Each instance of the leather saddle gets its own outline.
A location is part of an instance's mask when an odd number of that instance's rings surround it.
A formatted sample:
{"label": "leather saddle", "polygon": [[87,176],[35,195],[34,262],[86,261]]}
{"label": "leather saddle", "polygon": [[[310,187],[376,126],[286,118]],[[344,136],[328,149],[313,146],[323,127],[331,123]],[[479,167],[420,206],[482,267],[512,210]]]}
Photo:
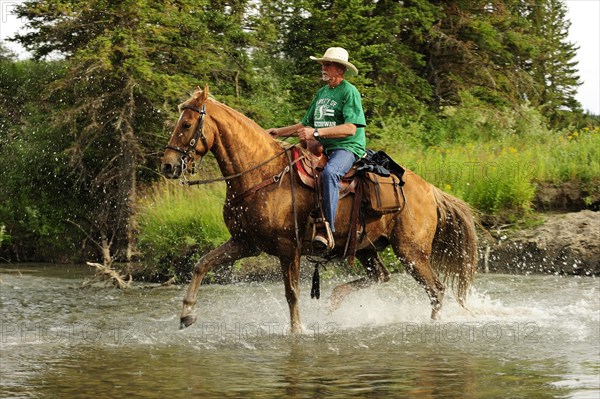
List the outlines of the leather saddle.
{"label": "leather saddle", "polygon": [[[317,146],[309,145],[306,147],[302,145],[296,145],[292,151],[293,159],[299,177],[304,185],[314,190],[316,182],[315,176],[323,171],[328,159],[327,155],[322,152],[322,147],[316,142]],[[339,196],[340,199],[351,193],[354,193],[359,181],[356,169],[354,166],[342,177]]]}
{"label": "leather saddle", "polygon": [[[310,188],[315,191],[316,198],[320,196],[321,187],[316,187],[322,179],[315,177],[323,171],[328,159],[323,152],[320,143],[310,141],[294,146],[292,153],[293,161],[298,175],[303,185]],[[355,164],[341,179],[341,185],[339,195],[340,199],[352,193],[354,196],[350,221],[350,227],[346,244],[343,250],[342,258],[347,258],[349,263],[353,266],[358,240],[358,227],[362,196],[361,189],[360,178]],[[317,203],[321,202],[316,199],[316,208],[311,214],[314,216],[308,218],[305,237],[312,242],[319,224],[323,228],[322,224],[324,219],[321,206]],[[313,275],[313,291],[315,288],[315,278]],[[327,229],[329,235],[331,236],[331,231]],[[361,231],[365,231],[363,226]]]}

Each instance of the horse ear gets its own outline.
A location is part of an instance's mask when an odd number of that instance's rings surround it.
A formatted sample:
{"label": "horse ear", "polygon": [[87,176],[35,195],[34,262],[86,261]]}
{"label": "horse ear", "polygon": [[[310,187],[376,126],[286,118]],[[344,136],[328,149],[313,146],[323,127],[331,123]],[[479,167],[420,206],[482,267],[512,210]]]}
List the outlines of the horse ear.
{"label": "horse ear", "polygon": [[208,84],[206,84],[204,89],[203,94],[204,100],[208,99],[209,95],[209,88]]}

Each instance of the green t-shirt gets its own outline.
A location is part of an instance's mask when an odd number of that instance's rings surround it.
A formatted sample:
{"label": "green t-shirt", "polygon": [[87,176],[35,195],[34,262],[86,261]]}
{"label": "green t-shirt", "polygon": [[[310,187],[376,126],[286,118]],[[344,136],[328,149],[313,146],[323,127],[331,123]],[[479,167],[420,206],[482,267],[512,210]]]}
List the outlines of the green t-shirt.
{"label": "green t-shirt", "polygon": [[322,128],[340,125],[347,123],[354,123],[357,127],[355,134],[344,138],[318,138],[323,145],[325,152],[340,148],[348,150],[352,152],[360,158],[365,154],[366,142],[365,130],[366,122],[362,106],[360,94],[356,87],[344,79],[338,86],[332,88],[327,85],[318,90],[301,122],[304,126],[310,126],[316,128]]}

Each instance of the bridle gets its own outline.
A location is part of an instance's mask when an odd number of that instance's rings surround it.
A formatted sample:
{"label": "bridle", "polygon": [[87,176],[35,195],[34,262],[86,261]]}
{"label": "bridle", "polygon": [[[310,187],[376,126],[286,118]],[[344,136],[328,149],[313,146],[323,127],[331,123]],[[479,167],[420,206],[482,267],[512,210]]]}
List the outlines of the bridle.
{"label": "bridle", "polygon": [[193,138],[188,144],[186,149],[175,146],[169,144],[165,146],[166,149],[170,149],[182,154],[182,165],[186,165],[191,155],[192,160],[196,154],[196,150],[195,148],[199,138],[201,139],[203,144],[207,151],[209,149],[206,137],[204,133],[204,121],[206,113],[206,104],[203,104],[201,109],[194,107],[190,105],[185,105],[181,107],[182,111],[187,109],[191,110],[200,114],[200,117],[195,129]]}
{"label": "bridle", "polygon": [[[200,118],[196,127],[192,140],[188,144],[186,149],[168,144],[164,148],[174,150],[182,155],[181,161],[182,176],[185,176],[186,169],[191,155],[193,162],[193,157],[197,154],[195,146],[199,138],[207,150],[209,149],[207,139],[204,133],[204,120],[206,113],[206,104],[202,104],[202,108],[197,108],[190,105],[182,105],[181,110],[189,109],[200,114]],[[280,152],[258,164],[244,171],[228,176],[205,180],[188,180],[185,177],[181,182],[182,185],[199,185],[222,181],[227,181],[239,177],[255,170],[263,166],[278,157],[290,151],[293,147],[289,147],[284,149]],[[278,183],[283,175],[291,171],[291,166],[300,160],[300,158],[292,162],[290,159],[290,164],[280,173],[268,179],[269,183]],[[261,188],[268,182],[265,181],[249,190],[248,189],[247,195],[257,190],[257,187]],[[240,200],[245,196],[241,195]]]}

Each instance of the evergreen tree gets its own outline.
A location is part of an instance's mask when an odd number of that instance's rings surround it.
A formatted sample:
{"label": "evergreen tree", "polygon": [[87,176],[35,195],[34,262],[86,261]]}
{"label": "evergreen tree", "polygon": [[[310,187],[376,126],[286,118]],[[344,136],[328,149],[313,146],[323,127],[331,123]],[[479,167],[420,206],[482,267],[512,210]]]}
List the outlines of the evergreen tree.
{"label": "evergreen tree", "polygon": [[134,253],[134,227],[132,220],[137,193],[138,177],[148,177],[143,166],[153,167],[158,150],[163,146],[168,134],[158,137],[155,132],[162,131],[165,112],[173,111],[173,104],[181,100],[181,93],[202,82],[208,82],[232,93],[238,93],[241,85],[240,72],[247,68],[243,30],[239,26],[245,1],[215,2],[193,0],[169,2],[134,0],[115,2],[100,0],[81,2],[58,0],[33,0],[16,7],[16,14],[27,21],[28,33],[17,36],[17,40],[30,50],[37,59],[52,55],[65,58],[66,75],[52,84],[46,96],[71,105],[54,113],[54,122],[74,138],[68,149],[70,167],[76,176],[78,191],[83,198],[90,193],[94,206],[90,206],[86,221],[78,221],[91,237],[100,242],[105,262],[110,262],[118,249],[126,249],[121,258],[131,259]]}
{"label": "evergreen tree", "polygon": [[431,87],[421,72],[426,68],[426,60],[420,50],[424,42],[428,41],[428,36],[433,24],[438,18],[438,8],[424,0],[415,0],[402,2],[383,0],[375,3],[374,7],[367,17],[366,22],[370,27],[370,35],[362,36],[360,26],[356,33],[360,40],[357,44],[359,58],[361,59],[368,84],[367,94],[369,98],[366,102],[372,106],[373,115],[381,117],[397,114],[413,116],[422,113],[423,106],[431,101]]}
{"label": "evergreen tree", "polygon": [[483,1],[450,0],[433,2],[440,8],[440,18],[432,27],[429,38],[421,49],[428,59],[425,75],[433,88],[436,105],[456,104],[460,102],[460,92],[469,91],[484,100],[493,103],[516,105],[522,101],[521,91],[530,85],[531,81],[523,70],[518,69],[515,49],[523,45],[526,40],[524,21],[515,8],[515,2],[510,0]]}
{"label": "evergreen tree", "polygon": [[538,39],[539,46],[538,51],[533,54],[527,68],[540,89],[536,96],[532,97],[532,103],[539,108],[544,114],[549,116],[551,123],[555,126],[560,124],[562,118],[561,114],[566,110],[577,113],[582,113],[581,106],[575,97],[577,88],[581,83],[577,71],[575,58],[578,47],[568,41],[568,31],[570,24],[566,16],[566,8],[564,2],[560,0],[542,0],[544,1],[527,2],[527,17],[531,24],[531,34]]}
{"label": "evergreen tree", "polygon": [[299,108],[305,108],[318,86],[322,84],[319,80],[318,66],[308,58],[312,55],[321,56],[328,47],[339,46],[348,50],[352,61],[360,71],[359,76],[352,78],[352,83],[356,84],[363,95],[363,104],[369,116],[384,116],[389,114],[413,112],[418,105],[429,98],[430,90],[426,81],[418,76],[417,72],[423,65],[423,59],[411,46],[411,40],[417,40],[431,24],[435,10],[426,1],[404,2],[408,4],[384,0],[376,2],[357,0],[332,1],[328,0],[269,0],[261,2],[278,23],[277,34],[270,52],[273,56],[286,61],[287,69],[282,70],[281,78],[291,80],[291,101]]}

